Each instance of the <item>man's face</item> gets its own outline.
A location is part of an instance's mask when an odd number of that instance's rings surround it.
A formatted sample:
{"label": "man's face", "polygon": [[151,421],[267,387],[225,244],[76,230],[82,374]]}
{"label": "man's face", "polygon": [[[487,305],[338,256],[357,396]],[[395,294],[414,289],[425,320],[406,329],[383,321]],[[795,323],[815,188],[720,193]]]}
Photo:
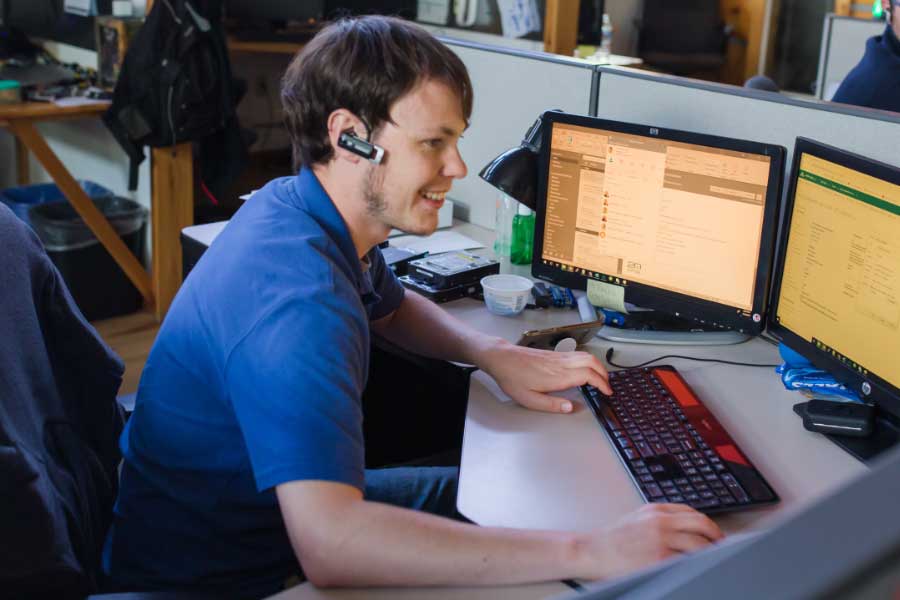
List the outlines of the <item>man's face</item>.
{"label": "man's face", "polygon": [[459,97],[446,84],[428,79],[397,101],[390,110],[391,121],[385,123],[372,141],[385,148],[385,159],[381,165],[371,165],[363,193],[367,200],[367,214],[388,228],[396,228],[409,233],[424,235],[432,233],[437,228],[437,214],[454,179],[465,177],[467,170],[458,150],[458,141],[466,126]]}

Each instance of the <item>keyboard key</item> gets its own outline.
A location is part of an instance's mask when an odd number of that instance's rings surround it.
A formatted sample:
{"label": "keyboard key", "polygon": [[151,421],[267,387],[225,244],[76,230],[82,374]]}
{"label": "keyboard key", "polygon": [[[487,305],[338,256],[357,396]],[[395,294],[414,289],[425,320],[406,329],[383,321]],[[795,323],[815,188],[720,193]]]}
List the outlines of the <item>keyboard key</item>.
{"label": "keyboard key", "polygon": [[663,496],[663,492],[659,486],[655,484],[649,484],[645,486],[646,492],[650,498],[658,498]]}
{"label": "keyboard key", "polygon": [[734,477],[729,474],[725,474],[721,476],[723,482],[738,502],[743,503],[749,502],[750,498],[738,483]]}

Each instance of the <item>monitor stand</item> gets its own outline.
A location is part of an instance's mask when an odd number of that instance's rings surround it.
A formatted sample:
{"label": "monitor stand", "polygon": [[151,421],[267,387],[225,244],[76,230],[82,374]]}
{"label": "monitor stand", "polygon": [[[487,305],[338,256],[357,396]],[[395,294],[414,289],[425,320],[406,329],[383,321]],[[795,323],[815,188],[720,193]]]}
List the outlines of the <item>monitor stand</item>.
{"label": "monitor stand", "polygon": [[740,332],[702,325],[697,322],[654,311],[642,311],[627,314],[625,325],[621,327],[608,325],[603,327],[596,335],[609,341],[619,342],[664,345],[730,345],[747,341],[751,336]]}
{"label": "monitor stand", "polygon": [[[822,434],[861,462],[867,463],[895,445],[900,441],[900,423],[881,410],[877,410],[873,432],[867,437],[857,437]],[[807,402],[795,404],[792,410],[802,418],[805,416]]]}

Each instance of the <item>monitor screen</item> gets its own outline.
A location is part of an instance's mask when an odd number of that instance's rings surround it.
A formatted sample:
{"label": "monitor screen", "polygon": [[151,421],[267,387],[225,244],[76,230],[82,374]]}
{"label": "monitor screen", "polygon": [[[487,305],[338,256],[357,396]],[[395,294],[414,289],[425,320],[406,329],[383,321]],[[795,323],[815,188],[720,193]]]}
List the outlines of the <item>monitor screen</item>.
{"label": "monitor screen", "polygon": [[784,150],[776,146],[556,113],[546,113],[533,274],[583,290],[590,279],[621,287],[627,302],[709,325],[756,334],[763,329],[769,271],[772,259]]}
{"label": "monitor screen", "polygon": [[785,343],[837,377],[866,399],[879,400],[895,415],[900,415],[900,234],[900,169],[800,138],[796,147],[784,218],[782,246],[773,286],[772,330],[783,338]]}

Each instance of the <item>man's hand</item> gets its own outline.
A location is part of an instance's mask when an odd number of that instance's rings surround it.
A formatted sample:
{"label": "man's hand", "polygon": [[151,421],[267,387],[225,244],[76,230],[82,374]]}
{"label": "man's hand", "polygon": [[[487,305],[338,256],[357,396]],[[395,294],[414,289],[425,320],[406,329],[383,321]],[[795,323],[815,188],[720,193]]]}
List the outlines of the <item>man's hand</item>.
{"label": "man's hand", "polygon": [[597,357],[585,352],[554,352],[518,346],[503,340],[496,340],[479,353],[476,364],[493,377],[503,391],[519,404],[534,410],[565,413],[573,411],[570,401],[548,393],[586,384],[595,385],[602,393],[611,394],[607,371]]}
{"label": "man's hand", "polygon": [[647,504],[609,528],[587,536],[579,553],[582,559],[579,570],[583,579],[604,579],[625,574],[679,554],[698,550],[725,537],[718,526],[706,516],[685,505],[675,504]]}

